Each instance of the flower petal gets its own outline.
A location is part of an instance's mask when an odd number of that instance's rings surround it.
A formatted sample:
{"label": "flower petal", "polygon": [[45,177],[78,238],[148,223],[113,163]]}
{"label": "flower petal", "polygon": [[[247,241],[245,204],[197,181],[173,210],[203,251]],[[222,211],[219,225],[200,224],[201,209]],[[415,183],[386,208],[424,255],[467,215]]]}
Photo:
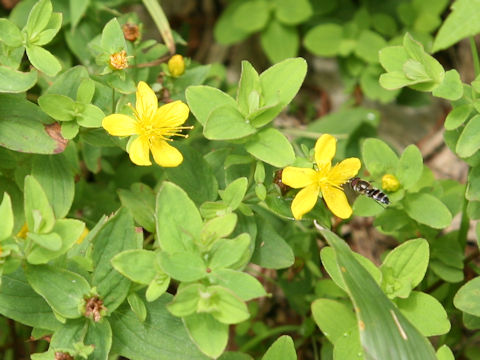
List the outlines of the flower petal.
{"label": "flower petal", "polygon": [[185,122],[188,117],[189,113],[189,109],[187,105],[181,101],[178,100],[173,102],[163,105],[156,110],[153,121],[155,127],[176,127],[181,125]]}
{"label": "flower petal", "polygon": [[322,195],[328,207],[334,215],[340,218],[345,219],[350,217],[352,213],[352,209],[349,203],[343,190],[327,185],[321,188]]}
{"label": "flower petal", "polygon": [[321,167],[323,163],[330,163],[334,156],[336,151],[336,138],[329,134],[323,134],[317,141],[315,145],[315,160],[318,166]]}
{"label": "flower petal", "polygon": [[282,181],[284,184],[293,188],[302,188],[312,184],[312,183],[316,182],[316,171],[310,168],[287,167],[282,170]]}
{"label": "flower petal", "polygon": [[315,205],[317,201],[320,190],[317,184],[312,184],[299,191],[292,202],[291,207],[292,213],[295,219],[300,220],[302,216],[311,210]]}
{"label": "flower petal", "polygon": [[345,183],[350,179],[356,176],[361,166],[361,161],[357,158],[347,158],[334,166],[331,170],[328,175],[328,179],[330,184],[339,186]]}
{"label": "flower petal", "polygon": [[175,167],[181,164],[183,160],[183,157],[179,150],[174,147],[170,145],[165,141],[161,140],[157,140],[152,142],[151,147],[152,154],[156,163],[163,167]]}
{"label": "flower petal", "polygon": [[102,121],[102,126],[110,135],[117,136],[127,136],[136,134],[137,132],[136,126],[137,122],[132,118],[126,115],[122,114],[113,114],[105,117]]}
{"label": "flower petal", "polygon": [[156,111],[158,107],[158,101],[156,96],[153,90],[144,82],[140,81],[137,87],[136,98],[136,110],[140,118],[146,120],[152,118]]}
{"label": "flower petal", "polygon": [[148,166],[152,164],[149,158],[149,143],[146,137],[139,136],[131,142],[129,148],[128,147],[129,154],[131,161],[137,165],[144,166]]}

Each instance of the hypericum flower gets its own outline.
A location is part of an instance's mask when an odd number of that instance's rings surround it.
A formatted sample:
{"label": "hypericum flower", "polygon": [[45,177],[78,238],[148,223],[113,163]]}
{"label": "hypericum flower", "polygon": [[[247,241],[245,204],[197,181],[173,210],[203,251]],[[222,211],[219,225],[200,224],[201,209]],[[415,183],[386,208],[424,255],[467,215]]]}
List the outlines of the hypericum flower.
{"label": "hypericum flower", "polygon": [[173,77],[178,77],[182,75],[185,71],[185,63],[184,59],[182,55],[176,54],[170,58],[168,62],[168,66],[170,73]]}
{"label": "hypericum flower", "polygon": [[398,180],[394,175],[390,174],[385,174],[382,178],[382,189],[388,192],[394,192],[398,190],[400,186],[400,184]]}
{"label": "hypericum flower", "polygon": [[315,205],[320,193],[328,206],[332,213],[341,218],[345,219],[351,216],[352,210],[346,197],[342,185],[357,174],[361,166],[361,161],[357,158],[349,158],[344,160],[332,167],[331,163],[336,151],[336,140],[332,135],[324,134],[317,141],[315,145],[315,157],[316,169],[309,168],[287,167],[282,171],[282,182],[287,185],[293,188],[302,188],[295,197],[291,205],[291,209],[295,219],[301,219],[303,215],[310,211]]}
{"label": "hypericum flower", "polygon": [[122,70],[128,67],[127,54],[125,50],[121,51],[110,55],[109,64],[112,69],[117,70]]}
{"label": "hypericum flower", "polygon": [[177,167],[183,160],[183,156],[178,150],[167,143],[172,136],[179,136],[188,137],[180,132],[185,129],[192,129],[192,126],[180,126],[187,120],[189,113],[189,109],[187,105],[180,101],[175,101],[158,107],[158,101],[154,92],[145,82],[140,81],[137,88],[135,109],[130,103],[129,105],[133,111],[134,117],[122,114],[113,114],[106,117],[102,120],[102,125],[109,134],[116,136],[127,136],[136,135],[131,138],[127,147],[131,161],[138,165],[147,166],[152,164],[149,157],[150,150],[156,163],[161,166],[166,167]]}

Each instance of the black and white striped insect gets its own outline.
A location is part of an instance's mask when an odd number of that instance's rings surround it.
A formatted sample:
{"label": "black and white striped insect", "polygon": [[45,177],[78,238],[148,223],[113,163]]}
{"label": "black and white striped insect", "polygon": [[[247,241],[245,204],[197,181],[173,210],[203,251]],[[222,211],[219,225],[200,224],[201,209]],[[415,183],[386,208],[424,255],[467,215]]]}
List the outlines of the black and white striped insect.
{"label": "black and white striped insect", "polygon": [[386,194],[380,190],[372,186],[369,182],[364,180],[357,177],[353,177],[348,181],[352,189],[357,193],[364,195],[373,199],[379,203],[379,204],[388,205],[390,204],[390,200]]}

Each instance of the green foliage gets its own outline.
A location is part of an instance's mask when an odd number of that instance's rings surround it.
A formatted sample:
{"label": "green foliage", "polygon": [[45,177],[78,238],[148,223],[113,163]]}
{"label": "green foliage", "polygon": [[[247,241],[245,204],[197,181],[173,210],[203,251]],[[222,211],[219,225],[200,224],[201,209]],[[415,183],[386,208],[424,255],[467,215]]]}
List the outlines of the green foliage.
{"label": "green foliage", "polygon": [[[409,0],[398,2],[351,1],[235,0],[228,3],[214,26],[215,39],[226,46],[240,42],[255,34],[272,67],[262,67],[242,60],[238,83],[228,82],[223,64],[202,64],[184,58],[185,72],[179,75],[169,68],[168,57],[192,41],[181,37],[196,33],[191,28],[173,32],[161,6],[155,0],[145,0],[131,13],[121,14],[136,2],[125,0],[99,1],[23,0],[0,17],[0,303],[0,357],[8,359],[18,356],[41,360],[68,357],[79,359],[148,359],[295,360],[297,352],[324,359],[475,359],[475,348],[462,338],[462,332],[480,329],[478,269],[465,253],[469,220],[480,219],[480,104],[480,77],[465,85],[456,69],[447,70],[429,52],[446,49],[463,38],[477,34],[478,1],[457,0],[443,23],[448,0]],[[383,103],[405,99],[408,94],[418,102],[420,91],[450,101],[453,108],[445,120],[445,144],[470,167],[466,185],[453,180],[436,180],[415,144],[398,151],[376,136],[383,110],[372,103],[363,108],[360,94]],[[399,244],[372,259],[350,250],[339,234],[353,240],[358,222],[334,219],[327,205],[314,196],[315,206],[299,221],[293,221],[291,207],[310,200],[303,190],[286,188],[281,169],[290,166],[307,171],[328,165],[317,161],[318,151],[312,143],[325,133],[339,138],[332,152],[332,167],[349,157],[361,158],[362,169],[355,175],[372,183],[369,189],[355,193],[348,179],[329,193],[319,189],[326,203],[343,202],[346,192],[355,216],[373,217],[367,222]],[[361,88],[337,110],[315,120],[313,105],[298,94],[310,70],[309,85],[315,82],[315,60],[296,57],[303,49],[318,57],[335,57],[346,93]],[[141,20],[149,13],[165,44],[146,38],[151,32]],[[176,157],[181,152],[180,165],[160,167],[157,157]],[[134,166],[145,151],[158,163],[151,166]],[[20,336],[31,339],[23,352],[10,352],[11,343],[20,348]],[[306,176],[312,183],[291,185],[302,189],[328,181]],[[305,113],[305,126],[292,128],[290,120]],[[386,193],[390,204],[379,203],[376,189]],[[461,215],[460,229],[451,228],[455,216]],[[175,108],[178,104],[183,110],[181,122]]]}

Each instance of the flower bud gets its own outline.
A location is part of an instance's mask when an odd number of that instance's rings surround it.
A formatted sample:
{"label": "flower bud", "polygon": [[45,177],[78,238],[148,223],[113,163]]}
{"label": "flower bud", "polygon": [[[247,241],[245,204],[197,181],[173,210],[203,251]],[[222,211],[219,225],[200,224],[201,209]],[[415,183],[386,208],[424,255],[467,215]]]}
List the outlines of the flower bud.
{"label": "flower bud", "polygon": [[394,192],[398,190],[400,188],[400,184],[398,180],[394,175],[390,174],[385,174],[382,178],[382,189],[388,192]]}
{"label": "flower bud", "polygon": [[172,77],[178,77],[182,75],[185,71],[185,63],[184,59],[182,55],[177,54],[177,55],[172,56],[168,62],[168,68]]}
{"label": "flower bud", "polygon": [[128,67],[127,55],[125,50],[110,55],[110,59],[109,64],[112,69],[117,70],[122,70]]}
{"label": "flower bud", "polygon": [[132,42],[136,41],[139,37],[140,35],[139,26],[136,24],[129,23],[125,23],[122,27],[123,34],[125,39]]}

